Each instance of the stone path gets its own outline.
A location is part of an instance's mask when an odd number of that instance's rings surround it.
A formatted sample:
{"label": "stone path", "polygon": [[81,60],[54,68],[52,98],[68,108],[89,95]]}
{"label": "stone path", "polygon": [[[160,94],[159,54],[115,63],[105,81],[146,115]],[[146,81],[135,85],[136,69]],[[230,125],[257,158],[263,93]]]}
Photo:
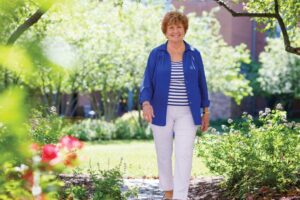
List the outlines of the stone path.
{"label": "stone path", "polygon": [[[124,191],[128,190],[128,187],[137,187],[139,188],[139,192],[138,199],[148,200],[153,199],[162,199],[163,195],[162,191],[159,190],[158,185],[158,179],[124,179],[124,185],[122,189],[122,191]],[[130,198],[127,200],[132,200],[137,198]]]}
{"label": "stone path", "polygon": [[[224,199],[222,198],[221,197],[222,191],[218,186],[220,182],[223,179],[220,177],[200,177],[195,179],[191,180],[190,184],[189,193],[189,198],[192,200],[205,200]],[[163,196],[163,192],[159,189],[158,185],[159,181],[158,179],[124,179],[124,185],[122,189],[122,191],[126,191],[129,187],[138,187],[139,191],[138,198],[130,198],[127,200],[137,200],[135,199],[144,200],[161,200]]]}

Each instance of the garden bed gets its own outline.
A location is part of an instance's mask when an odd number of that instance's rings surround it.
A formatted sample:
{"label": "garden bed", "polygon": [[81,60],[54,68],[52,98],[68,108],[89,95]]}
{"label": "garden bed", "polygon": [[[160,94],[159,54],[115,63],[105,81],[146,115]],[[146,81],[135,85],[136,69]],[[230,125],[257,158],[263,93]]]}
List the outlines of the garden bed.
{"label": "garden bed", "polygon": [[[189,190],[189,198],[192,200],[227,200],[231,199],[224,196],[225,191],[219,186],[223,178],[219,176],[210,176],[208,177],[200,177],[192,179]],[[153,188],[153,184],[158,183],[158,179],[153,179],[153,177],[143,177],[143,179],[138,179],[128,177],[124,178],[126,183],[132,183],[129,185],[135,185],[139,190],[139,198],[128,198],[131,199],[160,199],[156,197],[162,197],[162,192],[158,188],[158,184]],[[247,200],[255,200],[259,199],[270,200],[300,200],[300,190],[296,188],[292,188],[289,192],[282,194],[261,189],[261,192],[248,197]],[[91,199],[94,191],[93,187],[93,183],[89,176],[80,174],[76,175],[62,174],[58,177],[65,182],[65,189],[72,185],[82,186],[87,189],[88,193],[88,198]],[[148,184],[141,184],[146,182]],[[122,189],[125,190],[126,186]]]}

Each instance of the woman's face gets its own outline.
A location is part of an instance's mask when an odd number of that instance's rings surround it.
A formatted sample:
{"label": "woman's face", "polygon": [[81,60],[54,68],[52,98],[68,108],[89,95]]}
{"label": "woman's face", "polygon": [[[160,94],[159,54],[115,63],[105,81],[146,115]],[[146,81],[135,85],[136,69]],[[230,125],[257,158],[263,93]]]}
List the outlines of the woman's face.
{"label": "woman's face", "polygon": [[180,23],[176,23],[178,24],[171,24],[167,26],[166,34],[165,34],[168,40],[172,42],[178,42],[182,41],[185,35],[185,31],[183,25]]}

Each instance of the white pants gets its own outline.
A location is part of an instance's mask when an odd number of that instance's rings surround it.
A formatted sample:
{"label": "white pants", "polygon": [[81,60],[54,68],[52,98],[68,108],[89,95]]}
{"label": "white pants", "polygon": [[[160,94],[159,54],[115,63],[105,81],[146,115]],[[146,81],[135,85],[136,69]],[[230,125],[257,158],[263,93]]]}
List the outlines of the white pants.
{"label": "white pants", "polygon": [[[166,126],[159,126],[152,124],[150,124],[153,133],[155,145],[157,159],[157,163],[159,176],[159,188],[164,191],[173,190],[173,199],[187,200],[190,179],[192,166],[192,161],[194,144],[196,133],[198,126],[194,124],[191,112],[189,106],[172,106],[168,105],[167,109]],[[173,133],[174,131],[175,145],[175,162],[174,177],[172,171],[172,163],[173,141]]]}

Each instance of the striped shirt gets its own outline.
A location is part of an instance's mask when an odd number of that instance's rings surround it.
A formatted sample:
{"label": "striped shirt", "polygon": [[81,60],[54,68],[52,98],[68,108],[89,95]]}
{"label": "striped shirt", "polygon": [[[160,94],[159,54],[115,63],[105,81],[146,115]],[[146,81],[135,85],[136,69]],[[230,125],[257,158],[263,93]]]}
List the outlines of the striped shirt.
{"label": "striped shirt", "polygon": [[176,62],[171,61],[171,74],[169,90],[168,99],[168,105],[179,106],[185,106],[189,105],[189,103],[186,89],[185,82],[184,78],[183,65],[182,61]]}

